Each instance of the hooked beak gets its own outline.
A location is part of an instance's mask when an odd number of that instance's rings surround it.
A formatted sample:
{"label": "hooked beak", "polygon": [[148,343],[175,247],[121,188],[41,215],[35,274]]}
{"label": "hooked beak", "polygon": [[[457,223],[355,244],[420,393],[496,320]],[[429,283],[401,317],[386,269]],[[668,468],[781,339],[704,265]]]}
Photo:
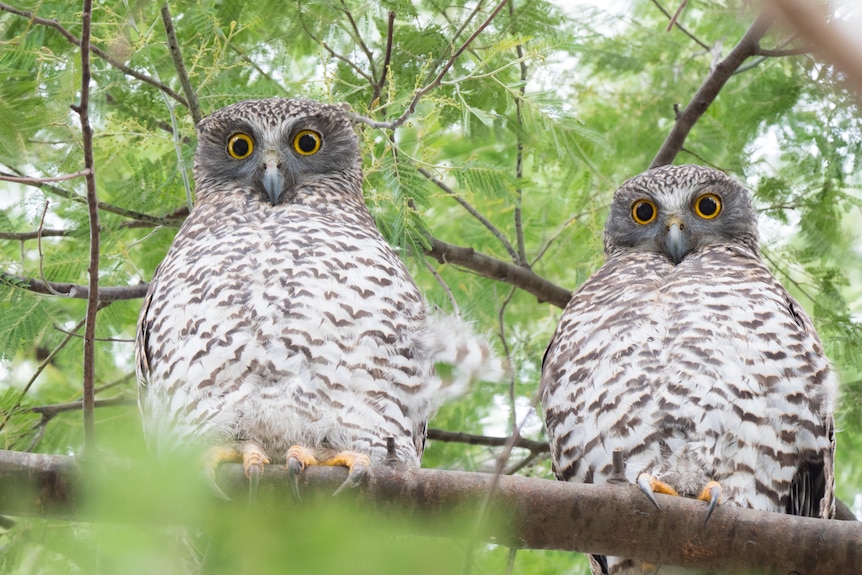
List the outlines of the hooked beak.
{"label": "hooked beak", "polygon": [[682,219],[676,215],[670,215],[665,222],[665,229],[664,246],[667,253],[675,265],[680,263],[687,254],[689,250],[688,242],[683,232],[685,225]]}
{"label": "hooked beak", "polygon": [[269,150],[264,153],[264,162],[262,167],[264,171],[263,178],[263,186],[269,200],[272,205],[277,205],[284,191],[285,179],[280,169],[281,161],[277,152]]}

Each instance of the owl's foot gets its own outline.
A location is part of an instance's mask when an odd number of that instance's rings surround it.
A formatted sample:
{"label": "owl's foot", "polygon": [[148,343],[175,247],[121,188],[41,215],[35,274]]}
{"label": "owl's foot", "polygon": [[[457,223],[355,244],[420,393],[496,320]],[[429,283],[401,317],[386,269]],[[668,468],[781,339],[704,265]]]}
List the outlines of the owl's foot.
{"label": "owl's foot", "polygon": [[318,459],[314,451],[308,448],[297,446],[293,446],[288,449],[287,456],[287,466],[291,479],[291,487],[295,495],[299,498],[298,487],[298,474],[308,466],[343,466],[349,468],[348,477],[333,494],[336,495],[346,488],[356,487],[368,473],[371,463],[368,455],[354,452],[346,451],[339,452],[332,456],[322,459]]}
{"label": "owl's foot", "polygon": [[263,475],[264,465],[270,463],[270,459],[261,446],[253,442],[245,442],[242,448],[242,461],[245,474],[249,481],[249,501],[253,502],[256,498],[261,475]]}
{"label": "owl's foot", "polygon": [[230,463],[241,462],[246,476],[249,480],[249,501],[255,500],[264,465],[269,463],[270,459],[261,446],[251,441],[243,443],[241,450],[233,447],[217,446],[210,449],[206,455],[206,467],[208,481],[218,497],[227,500],[231,500],[215,482],[215,471],[221,463]]}
{"label": "owl's foot", "polygon": [[661,509],[653,493],[659,493],[676,496],[680,496],[678,492],[668,484],[646,473],[641,473],[637,479],[637,484],[640,489],[657,509]]}
{"label": "owl's foot", "polygon": [[[656,508],[661,508],[654,496],[654,493],[661,493],[676,496],[680,494],[672,487],[666,483],[657,479],[650,475],[642,472],[638,477],[637,482],[639,488]],[[722,491],[721,485],[715,481],[709,481],[696,499],[708,502],[709,504],[706,518],[704,523],[708,522],[714,510],[719,503]]]}
{"label": "owl's foot", "polygon": [[704,524],[708,522],[714,510],[717,506],[719,504],[722,491],[721,485],[715,481],[709,481],[700,494],[697,499],[709,502],[708,509]]}

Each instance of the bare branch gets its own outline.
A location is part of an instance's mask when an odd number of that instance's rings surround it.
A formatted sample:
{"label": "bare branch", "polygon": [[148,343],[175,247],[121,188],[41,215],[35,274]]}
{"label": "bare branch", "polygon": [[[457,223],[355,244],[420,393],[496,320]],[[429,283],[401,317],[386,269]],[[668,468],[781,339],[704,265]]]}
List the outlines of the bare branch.
{"label": "bare branch", "polygon": [[348,9],[344,0],[341,0],[342,8],[342,12],[344,12],[348,19],[355,35],[355,39],[369,62],[371,73],[372,84],[376,83],[377,72],[376,71],[373,54],[364,41],[350,10]]}
{"label": "bare branch", "polygon": [[447,263],[464,267],[486,277],[509,284],[530,293],[538,298],[539,302],[547,302],[563,309],[571,297],[571,291],[559,286],[524,267],[497,259],[476,251],[472,248],[449,244],[433,237],[427,237],[431,247],[424,253],[442,263]]}
{"label": "bare branch", "polygon": [[[680,24],[678,22],[674,22],[677,28],[702,48],[708,52],[712,49],[710,46],[700,40],[692,33]],[[656,7],[667,17],[673,21],[673,16],[656,0],[651,0]],[[667,29],[670,30],[670,25]]]}
{"label": "bare branch", "polygon": [[[62,413],[78,410],[82,408],[82,400],[64,403],[30,407],[27,410],[40,415],[44,421],[50,420]],[[133,406],[137,405],[137,401],[133,398],[123,395],[105,399],[97,399],[94,403],[94,408],[104,407],[127,406]]]}
{"label": "bare branch", "polygon": [[[92,451],[95,447],[94,397],[95,375],[95,328],[99,303],[99,281],[100,237],[99,210],[94,168],[94,157],[92,143],[92,129],[89,119],[89,97],[91,76],[90,61],[90,36],[92,12],[92,0],[84,0],[82,14],[81,65],[81,83],[80,102],[77,107],[73,107],[80,117],[83,150],[86,175],[87,200],[90,235],[89,263],[88,270],[89,281],[86,313],[85,317],[83,351],[83,437],[85,451]],[[46,282],[42,282],[47,287],[51,286]]]}
{"label": "bare branch", "polygon": [[667,32],[671,31],[673,27],[677,24],[678,19],[688,2],[688,0],[682,0],[682,1],[673,15],[670,19],[670,21],[666,29]]}
{"label": "bare branch", "polygon": [[415,111],[418,104],[422,97],[439,85],[443,78],[458,58],[494,19],[506,4],[508,0],[503,0],[486,19],[459,48],[455,50],[434,79],[424,87],[416,90],[410,103],[401,116],[390,122],[378,122],[362,116],[356,116],[356,120],[378,129],[388,129],[392,130],[402,125]]}
{"label": "bare branch", "polygon": [[390,9],[388,16],[388,20],[386,45],[383,64],[381,74],[379,80],[375,85],[369,108],[373,108],[378,100],[385,86],[391,60],[392,49],[394,36],[394,25],[396,13]]}
{"label": "bare branch", "polygon": [[[503,447],[512,441],[512,437],[495,437],[443,430],[434,428],[430,428],[427,432],[427,439],[435,441],[452,442],[493,447]],[[519,435],[514,441],[513,446],[516,447],[526,449],[534,453],[549,453],[550,449],[548,443],[543,441],[530,440]]]}
{"label": "bare branch", "polygon": [[[499,544],[522,548],[566,550],[627,557],[662,565],[679,565],[699,570],[777,574],[814,572],[831,573],[862,573],[862,530],[857,522],[814,519],[719,505],[707,524],[703,523],[707,504],[690,498],[655,495],[662,509],[655,508],[634,485],[622,484],[580,484],[514,476],[501,476],[489,507],[499,513],[483,527],[482,537]],[[137,516],[130,516],[128,505],[82,505],[85,484],[91,484],[96,474],[121,477],[126,464],[102,462],[91,468],[66,456],[0,451],[0,513],[86,520],[150,520],[139,515],[144,506],[135,506]],[[370,510],[390,514],[394,508],[409,516],[421,516],[424,535],[430,530],[442,535],[451,535],[446,522],[434,521],[456,511],[474,510],[493,480],[490,474],[426,469],[407,470],[396,466],[374,465],[367,482],[344,496],[354,496]],[[302,491],[319,489],[331,492],[346,478],[347,469],[334,467],[308,467],[299,479]],[[241,464],[222,464],[216,473],[220,486],[242,506],[249,489]],[[288,472],[282,465],[267,465],[263,474],[261,496],[279,498],[288,492]],[[152,520],[175,523],[193,522],[193,516],[182,517],[183,508],[176,508],[177,517],[166,517],[164,506],[156,506]],[[121,484],[116,489],[129,489],[129,498],[141,498],[133,483]],[[289,509],[289,499],[280,498],[267,503]],[[656,533],[662,533],[662,544],[656,544]],[[100,494],[91,490],[86,495],[98,498]],[[278,488],[263,489],[264,484]]]}
{"label": "bare branch", "polygon": [[[59,343],[39,365],[28,381],[24,386],[16,402],[4,415],[2,422],[0,422],[0,430],[4,429],[12,415],[20,408],[21,404],[32,386],[46,367],[51,364],[59,352],[72,340],[73,334],[69,334]],[[75,325],[72,331],[77,332],[83,326],[86,321],[86,316]]]}
{"label": "bare branch", "polygon": [[518,255],[508,240],[502,232],[488,220],[466,200],[458,194],[450,187],[427,170],[421,167],[417,167],[417,171],[433,183],[460,204],[469,213],[491,232],[501,243],[506,250],[511,256],[514,262],[518,262]]}
{"label": "bare branch", "polygon": [[[103,202],[98,202],[98,208],[106,212],[112,213],[117,215],[149,224],[151,226],[156,226],[179,227],[182,222],[181,218],[174,219],[169,217],[166,218],[154,216],[126,209]],[[49,183],[43,183],[36,181],[29,181],[27,182],[20,182],[26,185],[30,185],[57,196],[84,204],[87,204],[87,198]],[[1,171],[0,175],[9,175]]]}
{"label": "bare branch", "polygon": [[[90,46],[89,50],[94,54],[122,72],[164,92],[184,106],[188,106],[186,100],[179,94],[164,84],[119,62],[104,51],[94,46]],[[26,18],[33,23],[55,29],[71,43],[80,47],[82,42],[56,20],[50,20],[38,17],[34,13],[18,9],[0,2],[0,10]]]}
{"label": "bare branch", "polygon": [[0,232],[0,239],[5,240],[11,240],[24,241],[36,239],[40,237],[64,237],[70,235],[71,231],[63,229],[40,229],[30,232]]}
{"label": "bare branch", "polygon": [[199,123],[203,117],[196,94],[193,88],[184,64],[182,55],[172,21],[168,2],[165,1],[161,9],[161,14],[167,38],[168,47],[170,52],[193,119],[195,124]]}
{"label": "bare branch", "polygon": [[89,173],[87,169],[67,175],[42,178],[33,178],[13,176],[0,173],[0,180],[31,185],[43,184],[46,183],[64,181],[69,180],[88,175]]}
{"label": "bare branch", "polygon": [[[62,297],[81,299],[89,299],[89,286],[62,282],[43,282],[37,279],[13,274],[0,270],[0,282],[40,294],[53,295],[52,290],[60,293]],[[99,301],[105,303],[116,301],[144,298],[148,286],[147,282],[132,286],[112,286],[99,288]]]}
{"label": "bare branch", "polygon": [[750,27],[742,38],[725,59],[718,63],[702,84],[690,102],[683,111],[678,114],[673,127],[650,165],[653,168],[672,163],[684,144],[686,138],[691,130],[718,95],[721,90],[737,68],[758,49],[758,43],[768,29],[771,19],[761,14]]}
{"label": "bare branch", "polygon": [[[518,246],[516,263],[523,266],[528,266],[523,229],[522,197],[523,163],[524,148],[521,135],[522,131],[519,129],[516,136],[516,180],[519,184],[515,191],[516,203],[515,201],[514,219],[516,234],[516,241]],[[522,111],[521,107],[525,94],[527,75],[527,67],[524,58],[523,46],[519,42],[516,46],[516,53],[520,68],[520,84],[518,95],[515,99],[516,109],[516,118],[519,128],[523,127]],[[509,5],[509,13],[511,20],[515,19],[514,0],[510,0]]]}

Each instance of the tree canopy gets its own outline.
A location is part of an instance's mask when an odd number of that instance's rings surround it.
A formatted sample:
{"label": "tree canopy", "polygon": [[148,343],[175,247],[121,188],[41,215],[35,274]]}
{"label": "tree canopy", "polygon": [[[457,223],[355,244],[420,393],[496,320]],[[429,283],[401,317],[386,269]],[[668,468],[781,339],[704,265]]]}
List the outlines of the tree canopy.
{"label": "tree canopy", "polygon": [[[68,2],[23,0],[0,4],[0,398],[0,447],[9,450],[78,455],[86,442],[112,453],[144,452],[136,407],[133,340],[141,296],[195,198],[191,172],[197,119],[225,105],[244,99],[284,96],[348,103],[355,114],[364,156],[366,201],[386,239],[396,246],[431,304],[473,320],[515,367],[510,384],[477,386],[462,399],[445,405],[434,421],[422,466],[551,478],[542,420],[535,412],[542,355],[569,294],[602,264],[601,231],[612,193],[623,181],[658,163],[699,163],[731,173],[754,192],[764,257],[779,279],[810,313],[843,384],[838,414],[837,490],[847,504],[862,499],[862,328],[862,268],[857,234],[862,200],[862,128],[857,99],[842,70],[817,57],[810,39],[740,1],[704,0],[673,5],[658,0],[603,3],[404,0],[208,1],[163,4],[109,0],[93,5],[90,19]],[[367,572],[449,572],[462,568],[465,552],[475,572],[586,573],[586,559],[568,552],[518,551],[427,538],[394,545],[389,531],[361,528],[359,519],[342,523],[334,510],[313,518],[307,509],[298,514],[307,533],[289,544],[273,529],[274,517],[231,516],[257,543],[279,546],[279,559],[325,570],[345,570],[339,558],[314,564],[332,537],[352,561],[375,566]],[[176,536],[133,528],[24,518],[0,532],[4,573],[180,571],[182,553]],[[258,565],[235,544],[223,546],[228,565]],[[513,432],[535,442],[504,445]]]}

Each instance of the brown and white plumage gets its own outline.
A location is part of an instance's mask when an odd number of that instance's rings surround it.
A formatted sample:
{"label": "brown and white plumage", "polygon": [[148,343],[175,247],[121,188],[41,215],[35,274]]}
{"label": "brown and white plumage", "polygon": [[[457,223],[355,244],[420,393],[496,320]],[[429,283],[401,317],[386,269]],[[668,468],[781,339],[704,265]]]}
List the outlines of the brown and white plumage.
{"label": "brown and white plumage", "polygon": [[[670,485],[682,495],[696,498],[707,483],[716,480],[722,487],[721,504],[818,517],[834,515],[832,414],[835,391],[835,380],[809,317],[764,265],[759,252],[755,217],[747,190],[720,172],[700,166],[668,166],[649,171],[626,182],[615,194],[605,229],[605,264],[576,291],[565,310],[545,357],[542,376],[543,404],[556,475],[561,480],[602,483],[611,476],[613,449],[623,449],[626,479],[635,483],[643,472]],[[610,558],[593,558],[594,572],[640,573],[640,562]]]}
{"label": "brown and white plumage", "polygon": [[[361,158],[349,115],[342,107],[305,100],[277,98],[237,103],[215,112],[198,124],[198,147],[195,160],[196,204],[154,276],[140,316],[137,343],[139,401],[148,438],[159,450],[192,444],[201,448],[228,447],[245,456],[246,467],[284,460],[291,445],[304,447],[321,460],[344,450],[369,456],[371,462],[385,460],[390,437],[398,460],[418,467],[423,450],[426,423],[443,400],[463,390],[470,379],[499,379],[501,365],[483,341],[458,319],[431,315],[405,266],[380,234],[363,201]],[[445,363],[455,367],[442,378],[434,366]]]}

